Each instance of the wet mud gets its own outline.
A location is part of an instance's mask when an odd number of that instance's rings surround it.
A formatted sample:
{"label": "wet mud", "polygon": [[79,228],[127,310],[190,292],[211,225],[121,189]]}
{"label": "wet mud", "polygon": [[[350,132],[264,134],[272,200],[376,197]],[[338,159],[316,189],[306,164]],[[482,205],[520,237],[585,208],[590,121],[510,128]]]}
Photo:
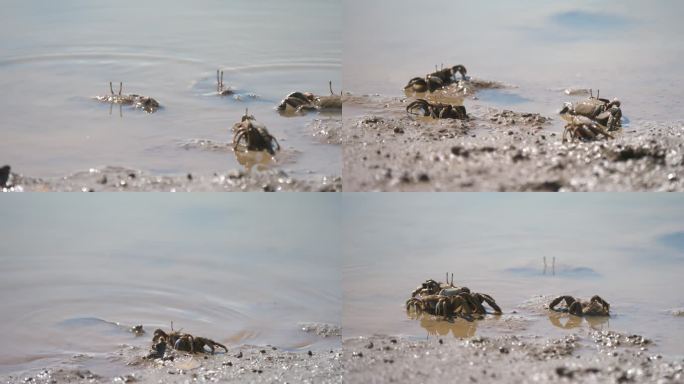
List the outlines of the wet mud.
{"label": "wet mud", "polygon": [[651,341],[640,336],[608,331],[581,330],[560,338],[547,338],[532,336],[519,336],[475,337],[461,340],[450,337],[433,337],[423,340],[386,336],[361,337],[348,339],[343,342],[343,361],[345,381],[372,383],[403,382],[435,383],[449,381],[477,383],[482,382],[524,383],[531,382],[560,382],[585,383],[605,382],[628,383],[632,382],[655,383],[668,383],[683,382],[684,361],[680,359],[670,359],[649,351]]}
{"label": "wet mud", "polygon": [[[560,116],[545,116],[529,111],[514,111],[495,108],[470,101],[466,104],[469,120],[437,119],[406,114],[406,105],[415,98],[372,95],[346,95],[343,128],[344,187],[346,191],[683,191],[684,185],[681,180],[684,169],[684,122],[634,122],[617,132],[615,139],[589,142],[562,142],[562,132],[553,124]],[[441,95],[440,99],[451,97],[456,93]]]}

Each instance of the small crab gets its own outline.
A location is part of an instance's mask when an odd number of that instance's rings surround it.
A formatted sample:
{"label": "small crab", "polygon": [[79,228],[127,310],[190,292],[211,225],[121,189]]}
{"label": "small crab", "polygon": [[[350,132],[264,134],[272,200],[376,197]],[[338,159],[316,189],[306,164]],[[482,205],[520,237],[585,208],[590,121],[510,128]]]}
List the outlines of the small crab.
{"label": "small crab", "polygon": [[329,82],[330,96],[317,96],[310,92],[294,92],[286,96],[276,108],[280,113],[298,113],[319,110],[336,110],[342,108],[342,95],[335,94],[332,88],[332,81]]}
{"label": "small crab", "polygon": [[217,87],[217,95],[222,96],[231,95],[235,93],[233,89],[229,87],[225,87],[223,81],[223,76],[224,72],[217,69],[216,73]]}
{"label": "small crab", "polygon": [[110,94],[102,96],[96,96],[95,99],[102,102],[107,102],[112,104],[133,105],[136,109],[141,109],[148,113],[153,113],[160,107],[159,103],[154,99],[150,97],[134,94],[122,94],[122,89],[123,85],[121,81],[118,93],[115,94],[113,90],[112,82],[109,82]]}
{"label": "small crab", "polygon": [[428,74],[424,78],[420,77],[416,77],[412,78],[404,88],[406,91],[410,91],[418,93],[433,92],[438,89],[442,88],[445,84],[440,77]]}
{"label": "small crab", "polygon": [[441,119],[445,118],[458,119],[466,119],[468,118],[465,107],[461,105],[454,106],[450,104],[436,103],[431,103],[424,99],[417,99],[406,106],[407,113],[417,115],[416,111],[422,111],[422,115]]}
{"label": "small crab", "polygon": [[298,112],[316,109],[315,103],[315,97],[312,93],[308,92],[293,92],[286,96],[276,108],[279,112]]}
{"label": "small crab", "polygon": [[165,349],[169,347],[179,351],[194,353],[215,353],[216,348],[221,348],[226,352],[228,351],[227,347],[210,339],[202,337],[196,337],[190,334],[182,333],[179,331],[172,331],[168,334],[160,329],[156,329],[152,340],[153,354],[163,356]]}
{"label": "small crab", "polygon": [[462,80],[466,80],[467,69],[462,65],[456,65],[449,68],[436,69],[435,72],[427,74],[425,77],[415,77],[410,80],[404,88],[404,90],[418,93],[431,92],[458,81],[455,76],[458,72],[461,76]]}
{"label": "small crab", "polygon": [[571,113],[567,105],[560,113],[563,118],[567,121],[562,138],[565,143],[569,134],[570,141],[577,139],[584,141],[592,141],[597,139],[601,135],[607,138],[614,138],[607,127],[588,117],[581,115],[576,115]]}
{"label": "small crab", "polygon": [[136,325],[132,327],[128,330],[136,336],[141,336],[145,334],[145,330],[143,329],[143,325]]}
{"label": "small crab", "polygon": [[[609,316],[610,305],[598,295],[594,295],[589,301],[583,301],[570,296],[560,296],[553,300],[549,305],[549,309],[554,311],[565,312],[578,316]],[[566,307],[564,308],[556,309],[556,306],[565,301]]]}
{"label": "small crab", "polygon": [[276,151],[280,150],[280,146],[276,138],[270,134],[264,125],[256,122],[254,116],[248,114],[248,109],[239,123],[235,123],[233,127],[234,136],[233,139],[233,147],[236,152],[242,142],[247,151],[266,151],[270,154],[274,156]]}
{"label": "small crab", "polygon": [[600,98],[598,92],[596,97],[593,97],[593,93],[590,89],[590,97],[575,104],[566,103],[561,114],[566,110],[573,115],[578,115],[587,117],[597,122],[602,125],[607,127],[608,131],[614,131],[621,127],[621,121],[622,115],[621,106],[621,102],[616,98],[610,101],[604,98]]}

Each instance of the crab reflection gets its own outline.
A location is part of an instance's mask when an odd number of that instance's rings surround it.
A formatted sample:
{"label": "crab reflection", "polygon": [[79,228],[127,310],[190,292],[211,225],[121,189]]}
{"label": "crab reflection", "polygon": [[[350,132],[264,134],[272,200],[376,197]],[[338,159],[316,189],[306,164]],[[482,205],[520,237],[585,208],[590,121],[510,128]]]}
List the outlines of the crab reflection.
{"label": "crab reflection", "polygon": [[273,156],[266,151],[241,151],[237,150],[239,151],[234,151],[237,161],[244,167],[247,172],[254,170],[261,171],[266,170],[272,167],[277,162],[274,156]]}
{"label": "crab reflection", "polygon": [[589,316],[581,317],[565,313],[549,311],[548,316],[550,323],[556,327],[564,329],[573,329],[582,326],[583,320],[587,322],[592,329],[598,330],[602,330],[605,326],[609,325],[609,316]]}
{"label": "crab reflection", "polygon": [[444,319],[443,317],[430,315],[425,313],[416,313],[412,312],[407,315],[412,320],[419,320],[420,326],[427,331],[428,336],[446,336],[450,333],[457,338],[465,338],[472,337],[476,334],[477,322],[475,321],[469,321],[460,318]]}

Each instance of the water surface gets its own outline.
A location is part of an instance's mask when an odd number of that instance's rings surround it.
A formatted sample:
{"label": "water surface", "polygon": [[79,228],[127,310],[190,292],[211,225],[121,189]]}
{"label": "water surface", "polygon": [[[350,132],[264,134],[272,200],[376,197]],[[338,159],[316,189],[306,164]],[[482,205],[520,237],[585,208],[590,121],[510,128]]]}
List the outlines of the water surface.
{"label": "water surface", "polygon": [[[0,300],[3,304],[0,332],[5,335],[0,353],[0,373],[44,367],[82,353],[92,358],[88,363],[108,366],[106,357],[123,345],[148,346],[155,327],[169,328],[172,320],[175,328],[231,345],[246,343],[261,345],[268,344],[291,350],[328,348],[338,342],[338,338],[322,338],[302,331],[302,323],[340,324],[341,308],[338,197],[323,195],[285,195],[266,199],[255,195],[226,198],[214,196],[172,198],[145,194],[131,197],[104,196],[99,198],[60,195],[8,197],[0,200],[2,244],[0,251]],[[149,333],[138,339],[127,331],[128,326],[142,323]]]}
{"label": "water surface", "polygon": [[[480,101],[467,101],[466,106],[481,104],[553,116],[560,110],[563,102],[578,99],[563,94],[562,90],[568,87],[600,89],[603,96],[620,98],[623,102],[623,113],[633,124],[641,120],[671,121],[684,118],[681,63],[684,59],[684,28],[680,19],[684,6],[681,2],[662,0],[645,3],[640,1],[593,1],[551,2],[538,0],[478,2],[435,0],[421,2],[420,7],[410,0],[380,1],[345,0],[344,47],[343,71],[346,89],[356,94],[373,93],[401,96],[403,87],[410,78],[431,72],[436,65],[465,64],[469,75],[484,79],[500,81],[517,87],[504,91],[504,96],[484,95]],[[556,119],[554,126],[558,129],[561,123]]]}
{"label": "water surface", "polygon": [[[456,337],[521,333],[559,337],[577,327],[593,327],[643,335],[656,341],[654,349],[684,356],[683,317],[673,315],[670,310],[684,307],[682,276],[684,272],[684,199],[677,195],[631,194],[578,194],[566,195],[477,193],[473,194],[360,194],[344,196],[342,225],[344,233],[343,276],[344,296],[343,329],[345,337],[376,334],[403,335],[418,337],[449,334]],[[460,319],[453,323],[435,320],[430,316],[416,320],[406,315],[404,303],[416,286],[430,278],[444,281],[446,271],[454,273],[454,283],[493,296],[504,311],[503,316],[470,323]],[[542,307],[558,295],[570,295],[587,299],[598,293],[611,304],[612,318],[583,319],[550,314]]]}
{"label": "water surface", "polygon": [[[339,174],[341,155],[340,146],[326,145],[313,136],[312,120],[325,117],[314,114],[304,117],[282,118],[272,108],[287,94],[296,90],[328,95],[328,80],[341,89],[341,4],[337,1],[292,0],[285,2],[270,0],[255,3],[248,0],[183,2],[149,1],[122,1],[95,3],[79,0],[24,2],[0,1],[3,11],[0,17],[0,105],[1,163],[10,163],[16,171],[33,176],[60,176],[92,167],[108,165],[125,166],[163,174],[183,174],[187,172],[210,174],[240,167],[231,151],[210,151],[197,148],[183,149],[182,145],[198,138],[227,143],[232,140],[231,125],[240,119],[246,108],[268,127],[285,148],[283,168],[300,177]],[[151,115],[126,107],[122,109],[93,101],[91,97],[109,93],[108,81],[124,81],[124,92],[152,96],[162,104],[163,109]],[[242,92],[259,95],[257,100],[214,97],[216,68],[225,69],[224,82]]]}

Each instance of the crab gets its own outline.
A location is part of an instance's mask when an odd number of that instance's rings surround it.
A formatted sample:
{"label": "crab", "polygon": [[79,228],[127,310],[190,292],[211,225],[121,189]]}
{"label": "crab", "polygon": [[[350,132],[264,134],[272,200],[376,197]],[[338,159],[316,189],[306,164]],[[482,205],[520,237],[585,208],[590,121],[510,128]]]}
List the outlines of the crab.
{"label": "crab", "polygon": [[179,351],[194,353],[209,353],[214,354],[217,348],[221,348],[226,352],[228,352],[227,347],[222,344],[207,338],[202,337],[198,337],[178,331],[172,331],[168,334],[161,329],[156,329],[152,340],[153,354],[163,356],[167,347],[169,347]]}
{"label": "crab", "polygon": [[276,108],[279,112],[299,112],[316,109],[315,103],[315,97],[313,93],[307,92],[293,92],[286,96]]}
{"label": "crab", "polygon": [[330,96],[317,96],[310,92],[293,92],[286,96],[276,108],[280,113],[288,113],[297,112],[295,113],[306,112],[316,110],[336,110],[342,108],[342,95],[335,94],[332,88],[332,81],[329,82]]}
{"label": "crab", "polygon": [[502,314],[501,309],[490,295],[473,292],[467,287],[458,287],[453,284],[453,275],[450,283],[440,283],[432,279],[428,280],[414,290],[411,297],[406,302],[406,310],[418,313],[425,312],[433,315],[442,316],[449,318],[455,315],[470,321],[474,316],[481,317],[488,313],[483,304],[486,303],[493,309],[495,314]]}
{"label": "crab", "polygon": [[415,111],[422,111],[422,116],[428,116],[435,118],[467,119],[468,118],[465,107],[461,105],[455,106],[450,104],[436,103],[431,103],[424,99],[418,99],[407,105],[406,109],[408,114],[420,115]]}
{"label": "crab", "polygon": [[[565,296],[560,296],[553,300],[549,305],[549,309],[560,312],[567,312],[573,315],[580,316],[609,316],[610,304],[597,295],[593,296],[589,301],[584,301],[567,295]],[[555,307],[564,302],[565,302],[566,307],[557,309]]]}
{"label": "crab", "polygon": [[566,103],[561,113],[567,110],[570,114],[575,115],[585,116],[597,122],[602,125],[607,127],[608,131],[614,131],[621,127],[621,121],[622,115],[621,106],[621,102],[616,98],[610,101],[604,98],[600,98],[598,92],[596,97],[593,97],[593,93],[590,89],[590,97],[587,99],[574,104]]}
{"label": "crab", "polygon": [[223,81],[223,76],[224,72],[217,69],[216,73],[217,87],[217,95],[222,96],[231,95],[235,93],[233,89],[229,87],[225,87]]}
{"label": "crab", "polygon": [[156,100],[150,97],[134,94],[122,94],[123,83],[121,83],[117,94],[113,90],[112,82],[109,82],[110,94],[102,96],[96,96],[95,99],[102,102],[107,102],[112,104],[131,105],[138,109],[141,109],[148,113],[152,113],[159,109],[160,105]]}
{"label": "crab", "polygon": [[248,151],[265,151],[274,156],[276,151],[280,150],[280,146],[276,138],[270,134],[264,125],[256,122],[254,116],[248,114],[248,109],[239,123],[234,124],[233,129],[234,134],[233,139],[233,147],[236,152],[241,143]]}
{"label": "crab", "polygon": [[436,69],[435,72],[427,74],[425,77],[415,77],[410,80],[404,88],[406,91],[410,91],[418,93],[430,92],[430,93],[445,86],[453,83],[457,81],[455,76],[458,72],[461,76],[462,80],[466,80],[466,75],[467,71],[465,67],[459,64],[449,68]]}
{"label": "crab", "polygon": [[586,116],[573,114],[570,111],[567,105],[560,113],[563,118],[567,121],[562,138],[565,143],[569,134],[570,141],[577,139],[584,141],[592,141],[597,139],[600,135],[606,138],[614,138],[607,127],[596,121]]}

